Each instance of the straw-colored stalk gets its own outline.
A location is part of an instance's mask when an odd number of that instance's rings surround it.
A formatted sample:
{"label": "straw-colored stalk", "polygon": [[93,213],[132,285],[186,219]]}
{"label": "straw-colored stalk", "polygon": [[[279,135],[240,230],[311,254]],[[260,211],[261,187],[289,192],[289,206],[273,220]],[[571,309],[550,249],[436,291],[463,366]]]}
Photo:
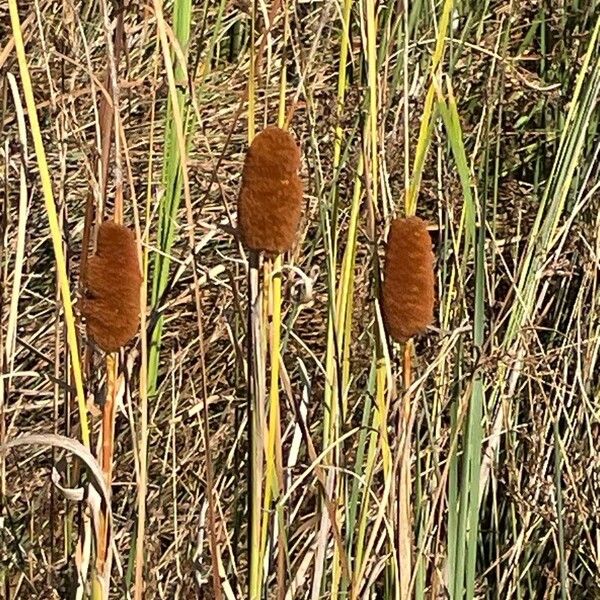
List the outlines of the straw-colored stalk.
{"label": "straw-colored stalk", "polygon": [[[412,511],[410,503],[412,492],[410,468],[410,451],[412,440],[412,429],[417,410],[412,404],[409,392],[412,381],[412,357],[415,349],[412,340],[407,340],[402,357],[403,389],[403,397],[398,426],[404,433],[401,443],[398,448],[401,458],[397,495],[397,518],[395,522],[397,541],[398,562],[400,573],[401,596],[403,600],[412,596],[414,585],[421,573],[417,564],[413,570],[412,552],[413,532],[408,526],[412,519]],[[408,128],[408,14],[407,5],[405,1],[404,62],[404,82],[405,164],[405,182],[410,182],[405,188],[405,215],[411,218],[416,212],[423,170],[428,152],[434,118],[435,85],[444,53],[453,5],[453,0],[445,0],[442,8],[431,66],[431,81],[425,100],[414,158],[412,173],[408,175],[408,163],[410,154]]]}
{"label": "straw-colored stalk", "polygon": [[[250,459],[249,481],[255,497],[264,498],[258,507],[264,509],[262,521],[250,493],[251,509],[249,513],[252,520],[249,536],[259,535],[259,547],[252,545],[249,564],[258,570],[254,575],[251,570],[252,594],[260,594],[270,519],[269,513],[272,500],[278,498],[283,484],[283,469],[280,442],[279,380],[281,309],[281,252],[290,249],[294,244],[302,206],[302,185],[297,173],[300,161],[299,149],[290,134],[278,127],[268,127],[252,140],[245,159],[238,205],[238,226],[242,241],[250,253],[248,287],[249,293],[248,352]],[[270,315],[273,319],[270,335],[269,351],[271,378],[269,397],[269,420],[266,424],[265,357],[267,329],[265,325]],[[279,537],[280,554],[278,572],[280,578],[284,576],[282,558],[284,551],[283,539]],[[263,263],[263,282],[259,283],[261,252],[268,254]],[[265,489],[263,494],[263,456],[266,452],[266,469]],[[277,258],[271,261],[272,252],[278,252]],[[284,111],[280,109],[280,120],[284,119]],[[266,306],[261,303],[264,296],[267,300]],[[281,526],[278,533],[284,534]]]}
{"label": "straw-colored stalk", "polygon": [[[249,113],[249,147],[245,159],[238,202],[238,227],[242,243],[249,251],[248,290],[248,372],[249,470],[248,475],[249,527],[249,598],[261,598],[264,571],[268,571],[266,548],[269,536],[271,502],[279,498],[283,485],[279,397],[280,332],[281,324],[281,252],[291,249],[295,241],[302,207],[302,184],[299,178],[300,151],[292,136],[281,127],[267,127],[255,137],[252,117]],[[285,546],[282,507],[278,505],[275,524],[271,532],[278,537],[278,589],[284,590],[285,566]],[[270,316],[272,321],[268,345],[271,377],[268,404],[269,419],[266,423],[265,355],[267,332],[265,325]],[[280,95],[279,124],[283,124],[285,119],[285,72],[281,78]],[[263,251],[266,255],[263,265],[263,280],[260,286],[260,259]],[[252,83],[249,93],[249,112],[254,110]],[[266,474],[263,494],[263,455],[266,455]],[[266,306],[261,303],[264,296],[267,300]]]}
{"label": "straw-colored stalk", "polygon": [[[118,71],[118,58],[120,54],[121,39],[113,43],[110,20],[107,3],[103,0],[102,4],[104,25],[107,47],[108,64],[107,75],[112,105],[107,111],[102,140],[101,166],[103,174],[103,191],[107,188],[112,131],[118,132],[115,136],[115,190],[114,223],[122,226],[123,218],[123,179],[121,163],[120,124]],[[111,491],[116,409],[117,378],[119,367],[119,356],[109,352],[106,357],[106,396],[102,410],[101,445],[100,461],[108,491]],[[100,538],[97,546],[96,569],[92,592],[93,599],[108,597],[110,585],[110,575],[112,563],[112,549],[108,541],[108,524],[105,514],[100,516]],[[118,18],[121,26],[115,29],[115,37],[122,31],[122,12]],[[103,107],[107,106],[103,101]]]}
{"label": "straw-colored stalk", "polygon": [[[168,35],[168,28],[164,18],[162,0],[154,0],[153,4],[156,17],[158,35],[168,82],[169,96],[172,106],[172,113],[176,144],[179,163],[175,162],[182,175],[186,217],[188,228],[188,243],[191,261],[193,280],[200,363],[202,376],[203,428],[206,465],[206,495],[208,503],[209,537],[213,591],[215,600],[222,598],[223,593],[219,567],[220,556],[217,538],[217,523],[213,465],[210,444],[208,416],[208,404],[204,342],[203,315],[195,251],[195,225],[187,166],[187,153],[183,106],[179,103],[182,99],[177,90],[176,72],[173,63]],[[136,599],[142,597],[143,581],[143,550],[139,546],[136,550]],[[183,10],[188,29],[191,6],[187,3]],[[178,61],[177,75],[187,74],[187,66]],[[154,365],[150,364],[151,371],[155,375]],[[175,2],[174,9],[178,8],[179,4]]]}
{"label": "straw-colored stalk", "polygon": [[[281,328],[281,277],[282,259],[281,254],[277,254],[272,261],[268,260],[265,264],[263,283],[268,300],[268,321],[270,325],[270,334],[268,339],[270,371],[269,396],[269,416],[266,451],[266,470],[259,565],[269,558],[266,551],[269,535],[269,521],[273,502],[277,508],[273,515],[273,536],[277,535],[277,577],[276,581],[277,599],[283,600],[285,596],[285,582],[287,551],[285,524],[283,516],[283,509],[278,503],[280,496],[284,493],[283,460],[281,440],[280,401],[279,395]],[[280,72],[279,93],[278,127],[285,129],[287,75],[285,58]],[[285,52],[289,32],[288,25],[288,13],[286,9],[284,21],[284,38],[283,51]]]}
{"label": "straw-colored stalk", "polygon": [[86,448],[90,449],[90,438],[87,409],[83,384],[83,378],[75,320],[63,247],[63,241],[52,188],[52,184],[38,117],[37,108],[28,67],[18,9],[17,0],[9,0],[8,5],[15,50],[17,57],[21,79],[21,86],[27,111],[41,183],[55,259],[58,284],[62,303],[67,334],[67,342],[72,373],[76,392],[82,441]]}

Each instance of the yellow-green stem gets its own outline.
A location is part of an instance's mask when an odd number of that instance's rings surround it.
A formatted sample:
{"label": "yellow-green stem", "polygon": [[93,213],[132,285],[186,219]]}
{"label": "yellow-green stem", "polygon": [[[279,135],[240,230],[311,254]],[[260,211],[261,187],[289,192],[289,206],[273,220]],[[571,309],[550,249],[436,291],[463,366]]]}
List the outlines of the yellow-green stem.
{"label": "yellow-green stem", "polygon": [[55,258],[67,334],[67,339],[77,397],[81,431],[82,442],[89,450],[90,444],[90,437],[78,344],[77,335],[64,254],[62,244],[62,237],[52,189],[52,184],[38,118],[37,109],[27,62],[16,0],[9,0],[8,3],[15,46],[23,89],[40,176]]}

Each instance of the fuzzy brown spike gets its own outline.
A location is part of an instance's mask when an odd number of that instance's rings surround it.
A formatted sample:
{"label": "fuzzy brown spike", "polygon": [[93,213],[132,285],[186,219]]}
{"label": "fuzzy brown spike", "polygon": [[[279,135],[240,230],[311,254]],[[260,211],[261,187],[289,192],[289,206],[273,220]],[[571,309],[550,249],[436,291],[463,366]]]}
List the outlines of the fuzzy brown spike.
{"label": "fuzzy brown spike", "polygon": [[140,310],[140,287],[142,282],[134,233],[126,227],[107,220],[99,226],[96,254],[88,259],[84,280],[85,294],[82,304],[82,313],[85,317],[88,336],[105,352],[114,352],[129,342],[136,334],[139,326]]}
{"label": "fuzzy brown spike", "polygon": [[435,299],[432,242],[425,222],[417,216],[394,220],[390,228],[386,250],[382,296],[383,314],[387,330],[391,337],[399,341],[405,341],[415,335],[424,331],[433,321],[434,299]]}
{"label": "fuzzy brown spike", "polygon": [[290,249],[294,245],[301,216],[303,199],[303,186],[298,174],[300,166],[300,151],[294,139],[289,133],[278,127],[272,126],[264,130],[255,137],[247,153],[242,174],[242,180],[238,203],[238,226],[243,244],[249,249],[271,253],[280,253]]}

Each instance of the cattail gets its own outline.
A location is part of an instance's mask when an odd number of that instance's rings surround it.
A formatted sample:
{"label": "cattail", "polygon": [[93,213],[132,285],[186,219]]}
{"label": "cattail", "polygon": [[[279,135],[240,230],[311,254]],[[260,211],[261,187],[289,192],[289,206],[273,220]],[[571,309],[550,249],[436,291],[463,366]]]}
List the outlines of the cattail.
{"label": "cattail", "polygon": [[101,224],[98,231],[97,248],[95,255],[89,258],[84,276],[85,295],[83,299],[82,313],[85,317],[88,336],[105,352],[114,352],[134,338],[139,326],[140,310],[140,287],[142,282],[134,233],[126,227],[107,220]]}
{"label": "cattail", "polygon": [[390,227],[386,251],[382,295],[383,314],[388,333],[398,341],[404,341],[425,330],[433,321],[434,297],[434,282],[432,242],[425,221],[415,216],[394,220]]}
{"label": "cattail", "polygon": [[246,155],[242,176],[241,188],[238,200],[238,226],[243,244],[249,249],[271,253],[280,253],[289,249],[294,245],[302,211],[303,188],[298,172],[300,165],[300,151],[292,136],[281,128],[270,126],[255,137]]}

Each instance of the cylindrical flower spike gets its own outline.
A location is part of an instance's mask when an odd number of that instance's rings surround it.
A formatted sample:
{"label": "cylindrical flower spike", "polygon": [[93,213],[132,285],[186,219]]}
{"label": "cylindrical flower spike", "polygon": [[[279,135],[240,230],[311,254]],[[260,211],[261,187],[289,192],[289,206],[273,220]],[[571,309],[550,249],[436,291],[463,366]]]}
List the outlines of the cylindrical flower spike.
{"label": "cylindrical flower spike", "polygon": [[391,223],[386,250],[382,296],[382,305],[385,324],[389,335],[397,341],[405,341],[417,334],[422,332],[433,322],[434,298],[435,300],[432,242],[425,221],[415,216],[396,220]]}
{"label": "cylindrical flower spike", "polygon": [[83,275],[84,279],[85,294],[82,304],[82,313],[85,317],[88,336],[105,352],[114,352],[129,342],[136,334],[139,326],[140,312],[140,288],[142,281],[134,233],[126,227],[107,220],[99,227],[96,253],[88,259],[86,271]]}
{"label": "cylindrical flower spike", "polygon": [[300,166],[300,150],[292,136],[279,127],[272,126],[266,128],[255,137],[246,155],[242,176],[242,181],[238,201],[238,226],[242,242],[248,249],[273,253],[280,253],[292,248],[295,242],[302,211],[303,197],[303,186],[298,174]]}

